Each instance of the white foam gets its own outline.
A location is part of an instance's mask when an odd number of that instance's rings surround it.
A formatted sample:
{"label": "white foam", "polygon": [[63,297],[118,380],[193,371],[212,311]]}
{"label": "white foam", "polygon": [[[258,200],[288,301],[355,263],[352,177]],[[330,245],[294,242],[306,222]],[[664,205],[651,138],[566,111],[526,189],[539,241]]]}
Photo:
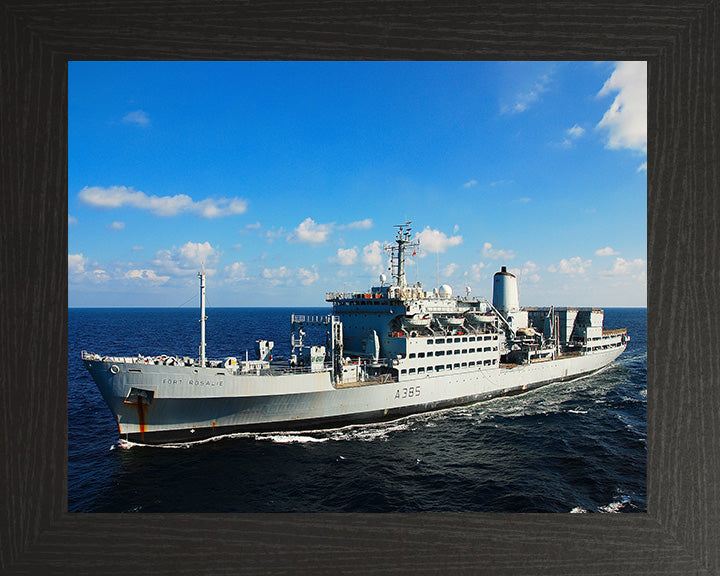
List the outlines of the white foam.
{"label": "white foam", "polygon": [[579,506],[577,506],[570,511],[570,513],[587,513],[589,512],[585,509]]}
{"label": "white foam", "polygon": [[630,497],[622,496],[619,501],[615,501],[608,504],[604,506],[599,507],[598,511],[602,513],[619,513],[630,501]]}
{"label": "white foam", "polygon": [[586,410],[574,410],[570,409],[572,410],[568,410],[568,413],[579,414],[588,414],[588,411]]}
{"label": "white foam", "polygon": [[317,438],[312,436],[289,434],[275,435],[277,434],[260,434],[255,436],[255,440],[268,440],[277,443],[296,443],[300,444],[309,443],[320,443],[328,441],[330,438]]}

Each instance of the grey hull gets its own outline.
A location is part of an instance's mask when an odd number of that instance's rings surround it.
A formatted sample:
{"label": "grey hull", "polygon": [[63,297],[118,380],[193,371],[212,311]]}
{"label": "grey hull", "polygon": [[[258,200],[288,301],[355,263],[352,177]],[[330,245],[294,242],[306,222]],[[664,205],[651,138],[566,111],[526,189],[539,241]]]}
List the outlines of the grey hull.
{"label": "grey hull", "polygon": [[[573,379],[600,370],[624,351],[624,345],[615,349],[555,360],[512,367],[484,367],[472,370],[454,370],[438,375],[410,378],[382,384],[368,384],[335,388],[328,372],[268,376],[232,375],[216,369],[162,366],[138,366],[118,359],[86,360],[86,365],[118,424],[121,437],[130,441],[147,444],[158,444],[196,441],[237,432],[266,432],[322,429],[396,419],[407,415],[474,403],[496,397],[517,394],[555,382]],[[147,399],[132,394],[139,390],[147,394]]]}

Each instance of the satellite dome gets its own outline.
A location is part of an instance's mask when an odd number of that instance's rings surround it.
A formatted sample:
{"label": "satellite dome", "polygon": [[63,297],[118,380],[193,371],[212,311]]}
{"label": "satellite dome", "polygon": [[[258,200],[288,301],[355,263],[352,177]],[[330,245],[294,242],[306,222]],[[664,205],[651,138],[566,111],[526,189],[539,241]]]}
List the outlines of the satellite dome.
{"label": "satellite dome", "polygon": [[441,298],[448,298],[452,296],[452,287],[446,284],[443,284],[439,289],[439,294]]}

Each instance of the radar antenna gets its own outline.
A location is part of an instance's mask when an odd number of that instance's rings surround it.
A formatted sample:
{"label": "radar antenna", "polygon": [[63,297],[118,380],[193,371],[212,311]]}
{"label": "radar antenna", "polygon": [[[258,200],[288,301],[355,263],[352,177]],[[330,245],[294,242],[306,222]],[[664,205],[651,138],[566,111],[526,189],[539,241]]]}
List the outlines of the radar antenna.
{"label": "radar antenna", "polygon": [[407,286],[407,282],[405,272],[405,252],[407,248],[412,248],[416,249],[419,245],[419,239],[411,240],[411,221],[408,221],[404,224],[393,226],[398,228],[397,234],[395,240],[397,246],[389,245],[384,248],[391,253],[391,264],[390,269],[397,286],[402,287]]}

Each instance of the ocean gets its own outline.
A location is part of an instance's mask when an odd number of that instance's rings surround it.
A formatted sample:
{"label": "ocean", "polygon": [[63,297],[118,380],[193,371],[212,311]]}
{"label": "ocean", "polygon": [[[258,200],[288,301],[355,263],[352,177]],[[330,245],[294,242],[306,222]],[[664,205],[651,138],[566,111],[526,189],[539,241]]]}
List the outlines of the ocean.
{"label": "ocean", "polygon": [[[552,384],[524,394],[378,424],[315,432],[238,434],[201,443],[169,447],[149,447],[119,442],[117,425],[81,361],[81,350],[108,355],[158,355],[196,356],[200,337],[197,308],[70,309],[68,319],[68,508],[70,512],[506,512],[627,513],[647,511],[646,467],[647,461],[647,312],[645,308],[610,308],[605,311],[605,328],[627,327],[631,339],[625,352],[612,364],[597,373],[568,382]],[[275,356],[289,354],[290,313],[328,314],[328,308],[208,308],[207,349],[209,358],[252,356],[255,339],[275,340]]]}

